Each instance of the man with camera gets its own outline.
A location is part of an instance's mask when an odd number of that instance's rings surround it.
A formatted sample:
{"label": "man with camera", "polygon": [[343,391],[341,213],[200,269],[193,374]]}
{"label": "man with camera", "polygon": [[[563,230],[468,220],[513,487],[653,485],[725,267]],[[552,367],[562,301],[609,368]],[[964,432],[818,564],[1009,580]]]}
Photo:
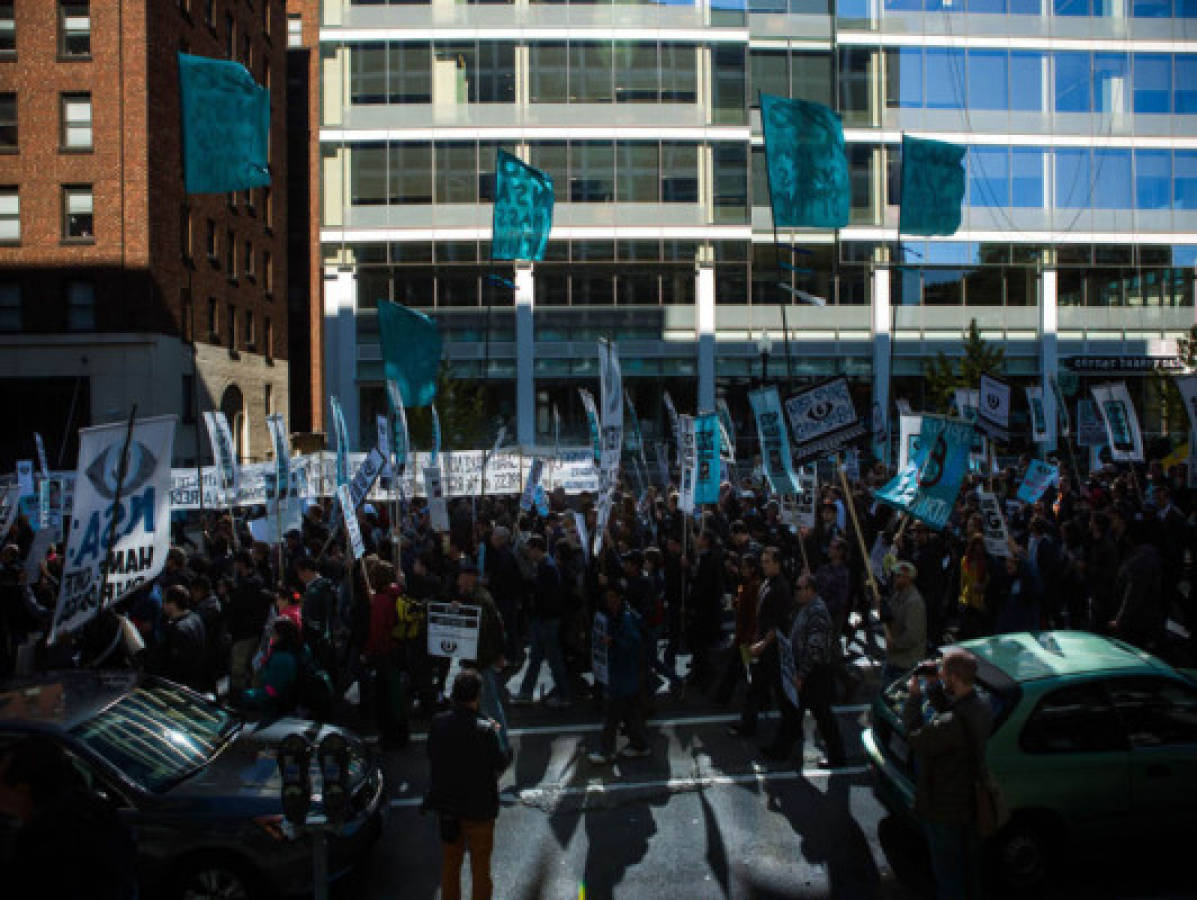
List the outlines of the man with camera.
{"label": "man with camera", "polygon": [[882,684],[886,687],[917,663],[926,652],[927,636],[925,603],[915,583],[918,572],[912,563],[902,560],[893,567],[893,588],[888,603],[883,604],[881,610],[881,620],[886,641],[886,657],[882,673]]}
{"label": "man with camera", "polygon": [[908,743],[916,755],[917,780],[915,810],[923,824],[928,841],[938,898],[981,898],[980,843],[977,825],[977,785],[985,769],[985,745],[991,730],[991,709],[974,689],[977,669],[977,657],[962,648],[949,648],[940,661],[921,662],[910,679],[903,714]]}
{"label": "man with camera", "polygon": [[443,848],[442,867],[442,899],[461,900],[460,876],[462,863],[467,849],[470,855],[473,900],[489,900],[493,891],[490,869],[495,823],[499,810],[498,778],[510,762],[510,755],[501,749],[498,723],[478,714],[483,684],[479,672],[463,668],[456,677],[452,689],[453,709],[436,715],[431,725],[427,745],[431,774],[431,786],[421,809],[435,811],[438,815]]}

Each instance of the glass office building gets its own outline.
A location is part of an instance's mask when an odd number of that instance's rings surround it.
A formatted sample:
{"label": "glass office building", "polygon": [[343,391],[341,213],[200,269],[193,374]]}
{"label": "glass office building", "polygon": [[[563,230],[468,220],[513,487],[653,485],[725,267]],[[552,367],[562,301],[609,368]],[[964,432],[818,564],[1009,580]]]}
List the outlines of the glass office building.
{"label": "glass office building", "polygon": [[[734,410],[746,410],[745,392],[762,377],[792,386],[841,373],[851,379],[860,406],[893,420],[893,397],[923,409],[922,366],[937,350],[958,354],[970,320],[1006,351],[1007,373],[1019,387],[1068,371],[1067,392],[1144,358],[1175,356],[1175,339],[1193,325],[1197,228],[1197,0],[839,0],[670,0],[648,3],[325,0],[321,15],[320,182],[326,391],[341,396],[365,435],[384,400],[375,306],[383,297],[426,310],[440,321],[455,377],[483,381],[497,409],[529,444],[552,435],[552,406],[559,406],[566,436],[581,437],[585,426],[575,387],[596,384],[596,338],[618,339],[626,382],[651,438],[662,433],[661,394],[668,389],[684,412],[725,396]],[[816,100],[838,109],[845,128],[852,178],[852,223],[838,232],[802,231],[777,235],[806,274],[779,268],[769,208],[759,116],[759,92]],[[902,133],[967,144],[967,190],[961,228],[951,239],[903,239],[897,234]],[[553,175],[558,206],[546,260],[529,267],[489,263],[492,173],[496,149],[507,149]],[[1134,379],[1151,428],[1161,428],[1145,378]],[[802,302],[789,287],[827,301],[822,307]],[[517,283],[515,292],[486,278],[492,272]]]}

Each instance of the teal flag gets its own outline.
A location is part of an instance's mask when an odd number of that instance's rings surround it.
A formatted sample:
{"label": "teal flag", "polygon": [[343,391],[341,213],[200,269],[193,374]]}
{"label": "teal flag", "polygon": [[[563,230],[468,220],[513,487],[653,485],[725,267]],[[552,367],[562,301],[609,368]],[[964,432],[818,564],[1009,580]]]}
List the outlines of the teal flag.
{"label": "teal flag", "polygon": [[341,405],[335,395],[330,395],[330,403],[332,412],[334,431],[336,439],[336,453],[335,470],[336,486],[348,485],[350,481],[348,456],[349,452],[347,429]]}
{"label": "teal flag", "polygon": [[497,150],[496,175],[491,258],[495,260],[542,260],[552,225],[554,195],[552,178],[546,173],[528,165],[506,151]]}
{"label": "teal flag", "polygon": [[842,125],[835,111],[822,104],[761,94],[761,109],[765,146],[767,171],[774,226],[778,228],[803,227],[839,228],[849,224],[851,191]]}
{"label": "teal flag", "polygon": [[905,235],[952,235],[958,230],[961,220],[961,209],[965,188],[964,158],[967,147],[939,141],[903,136],[901,198],[899,233]]}
{"label": "teal flag", "polygon": [[190,194],[221,193],[271,185],[268,152],[270,121],[270,95],[267,89],[257,84],[244,66],[235,61],[214,59],[178,53],[185,191]]}
{"label": "teal flag", "polygon": [[442,350],[442,341],[437,324],[424,314],[389,301],[379,300],[378,311],[385,377],[396,381],[401,396],[408,406],[415,408],[430,405],[436,398],[436,385]]}
{"label": "teal flag", "polygon": [[406,467],[408,459],[409,435],[402,393],[397,382],[389,377],[386,381],[387,393],[393,419],[394,441],[394,458],[397,469],[397,474],[402,474]]}
{"label": "teal flag", "polygon": [[1034,458],[1030,463],[1017,492],[1017,499],[1028,504],[1033,504],[1039,500],[1050,485],[1059,485],[1059,467]]}
{"label": "teal flag", "polygon": [[435,404],[431,405],[431,415],[433,438],[433,443],[429,461],[429,466],[436,466],[441,446],[441,427],[438,413]]}
{"label": "teal flag", "polygon": [[720,424],[716,413],[705,413],[694,417],[694,427],[697,469],[694,484],[694,502],[696,506],[718,503],[721,472],[720,461]]}
{"label": "teal flag", "polygon": [[749,398],[757,423],[763,472],[772,492],[779,496],[793,496],[799,494],[798,483],[793,468],[791,450],[780,399],[776,386],[768,386],[749,392]]}
{"label": "teal flag", "polygon": [[973,428],[966,422],[934,416],[923,415],[918,447],[912,451],[907,464],[891,481],[875,493],[878,499],[922,521],[936,530],[942,530],[948,522],[968,467]]}

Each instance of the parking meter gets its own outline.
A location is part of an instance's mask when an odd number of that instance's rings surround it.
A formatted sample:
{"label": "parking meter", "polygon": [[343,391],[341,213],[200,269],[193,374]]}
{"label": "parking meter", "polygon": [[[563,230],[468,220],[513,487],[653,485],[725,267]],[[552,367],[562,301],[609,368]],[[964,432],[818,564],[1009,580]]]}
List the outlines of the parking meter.
{"label": "parking meter", "polygon": [[347,816],[349,804],[348,764],[349,760],[349,748],[345,737],[340,732],[330,732],[321,740],[317,753],[323,784],[323,802],[325,815],[330,823],[342,823]]}
{"label": "parking meter", "polygon": [[310,771],[312,747],[303,735],[297,733],[287,736],[278,747],[278,765],[282,783],[282,804],[284,815],[288,821],[297,826],[305,825],[311,803],[312,789]]}

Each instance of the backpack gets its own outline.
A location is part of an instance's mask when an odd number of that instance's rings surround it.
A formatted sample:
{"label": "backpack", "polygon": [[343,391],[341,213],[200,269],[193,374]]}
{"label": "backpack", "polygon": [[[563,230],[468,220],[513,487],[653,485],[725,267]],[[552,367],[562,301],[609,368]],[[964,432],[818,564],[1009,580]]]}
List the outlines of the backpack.
{"label": "backpack", "polygon": [[310,652],[300,653],[297,703],[307,709],[311,717],[317,719],[326,719],[332,709],[335,693],[331,679],[325,670],[317,664]]}

